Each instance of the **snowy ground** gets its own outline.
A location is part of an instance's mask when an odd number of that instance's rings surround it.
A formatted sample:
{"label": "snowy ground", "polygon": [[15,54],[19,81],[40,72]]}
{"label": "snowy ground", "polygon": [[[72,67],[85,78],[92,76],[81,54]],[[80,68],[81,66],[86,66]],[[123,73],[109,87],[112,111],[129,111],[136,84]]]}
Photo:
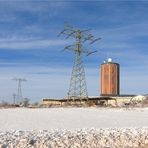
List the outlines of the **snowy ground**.
{"label": "snowy ground", "polygon": [[0,109],[0,148],[60,148],[58,147],[65,148],[120,148],[148,148],[148,108],[142,109],[118,109],[96,108],[52,108],[48,109]]}
{"label": "snowy ground", "polygon": [[61,108],[39,109],[27,109],[23,108],[25,109],[0,109],[0,131],[21,130],[40,130],[61,129],[65,129],[72,130],[70,129],[92,128],[114,128],[133,127],[137,128],[142,127],[148,127],[148,108],[142,109],[122,109],[90,108]]}
{"label": "snowy ground", "polygon": [[64,130],[37,131],[15,131],[0,133],[0,148],[148,148],[148,129],[144,128],[140,129],[84,129],[72,131]]}

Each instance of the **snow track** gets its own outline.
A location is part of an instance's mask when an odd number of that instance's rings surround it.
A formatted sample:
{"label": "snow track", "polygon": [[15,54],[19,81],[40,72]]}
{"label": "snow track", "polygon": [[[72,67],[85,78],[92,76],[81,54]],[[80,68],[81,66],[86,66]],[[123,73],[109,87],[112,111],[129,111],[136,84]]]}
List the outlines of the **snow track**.
{"label": "snow track", "polygon": [[72,130],[70,129],[92,128],[119,128],[128,127],[126,128],[133,127],[148,127],[148,109],[121,109],[99,108],[60,108],[38,109],[27,109],[23,108],[25,109],[0,109],[0,131],[19,130],[40,130],[61,129],[65,129]]}

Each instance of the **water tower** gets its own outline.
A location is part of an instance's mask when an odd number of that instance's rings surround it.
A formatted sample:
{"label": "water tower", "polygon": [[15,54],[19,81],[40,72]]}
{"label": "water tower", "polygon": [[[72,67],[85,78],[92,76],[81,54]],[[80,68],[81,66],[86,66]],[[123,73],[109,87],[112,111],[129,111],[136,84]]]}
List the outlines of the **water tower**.
{"label": "water tower", "polygon": [[107,95],[115,96],[120,94],[120,65],[118,63],[114,63],[111,58],[108,58],[106,62],[105,60],[103,64],[101,64],[101,79],[100,83],[101,81],[100,95],[102,95],[109,96]]}

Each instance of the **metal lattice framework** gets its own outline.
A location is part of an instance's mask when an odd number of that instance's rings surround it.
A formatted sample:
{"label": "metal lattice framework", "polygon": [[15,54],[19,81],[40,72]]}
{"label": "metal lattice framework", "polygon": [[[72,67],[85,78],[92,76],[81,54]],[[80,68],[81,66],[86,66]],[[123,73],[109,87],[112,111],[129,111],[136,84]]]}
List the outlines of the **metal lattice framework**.
{"label": "metal lattice framework", "polygon": [[17,103],[21,103],[23,101],[22,92],[21,83],[25,81],[27,81],[27,80],[23,78],[24,79],[20,78],[15,78],[12,80],[18,81],[18,85],[17,96]]}
{"label": "metal lattice framework", "polygon": [[69,25],[65,25],[64,30],[60,32],[59,36],[61,35],[65,35],[67,39],[71,37],[75,39],[76,41],[74,45],[69,45],[64,48],[64,50],[69,50],[74,52],[75,56],[75,58],[72,72],[69,89],[68,94],[68,98],[71,99],[75,100],[76,99],[87,99],[88,97],[87,86],[86,84],[85,73],[82,59],[82,55],[84,55],[85,54],[87,56],[93,53],[98,52],[96,51],[91,51],[87,49],[83,48],[83,44],[87,41],[89,41],[91,45],[92,44],[96,41],[102,39],[100,38],[94,38],[94,36],[90,33],[90,29],[84,30],[78,29],[73,27]]}

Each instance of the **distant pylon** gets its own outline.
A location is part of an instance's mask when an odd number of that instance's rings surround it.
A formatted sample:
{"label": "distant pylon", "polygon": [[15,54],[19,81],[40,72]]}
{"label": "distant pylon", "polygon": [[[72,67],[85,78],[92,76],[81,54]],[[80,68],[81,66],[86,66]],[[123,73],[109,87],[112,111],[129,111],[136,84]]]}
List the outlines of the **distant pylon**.
{"label": "distant pylon", "polygon": [[18,85],[17,96],[17,103],[21,103],[23,99],[22,94],[21,84],[23,81],[27,81],[27,80],[23,78],[24,79],[20,78],[15,78],[12,80],[18,81]]}
{"label": "distant pylon", "polygon": [[16,103],[16,94],[13,94],[13,105],[17,104]]}
{"label": "distant pylon", "polygon": [[89,55],[98,51],[92,51],[83,48],[83,43],[87,41],[90,41],[90,44],[94,43],[96,41],[102,39],[100,38],[94,38],[94,36],[90,33],[90,29],[85,30],[81,30],[73,27],[69,25],[65,25],[65,27],[63,31],[61,31],[59,35],[64,34],[62,35],[66,35],[66,39],[70,37],[73,37],[76,41],[74,45],[69,45],[64,48],[64,50],[69,50],[74,52],[75,56],[75,58],[72,72],[69,89],[68,92],[68,98],[71,99],[75,100],[76,99],[87,99],[88,97],[87,86],[86,84],[85,73],[82,58],[83,53],[84,54],[88,56]]}

